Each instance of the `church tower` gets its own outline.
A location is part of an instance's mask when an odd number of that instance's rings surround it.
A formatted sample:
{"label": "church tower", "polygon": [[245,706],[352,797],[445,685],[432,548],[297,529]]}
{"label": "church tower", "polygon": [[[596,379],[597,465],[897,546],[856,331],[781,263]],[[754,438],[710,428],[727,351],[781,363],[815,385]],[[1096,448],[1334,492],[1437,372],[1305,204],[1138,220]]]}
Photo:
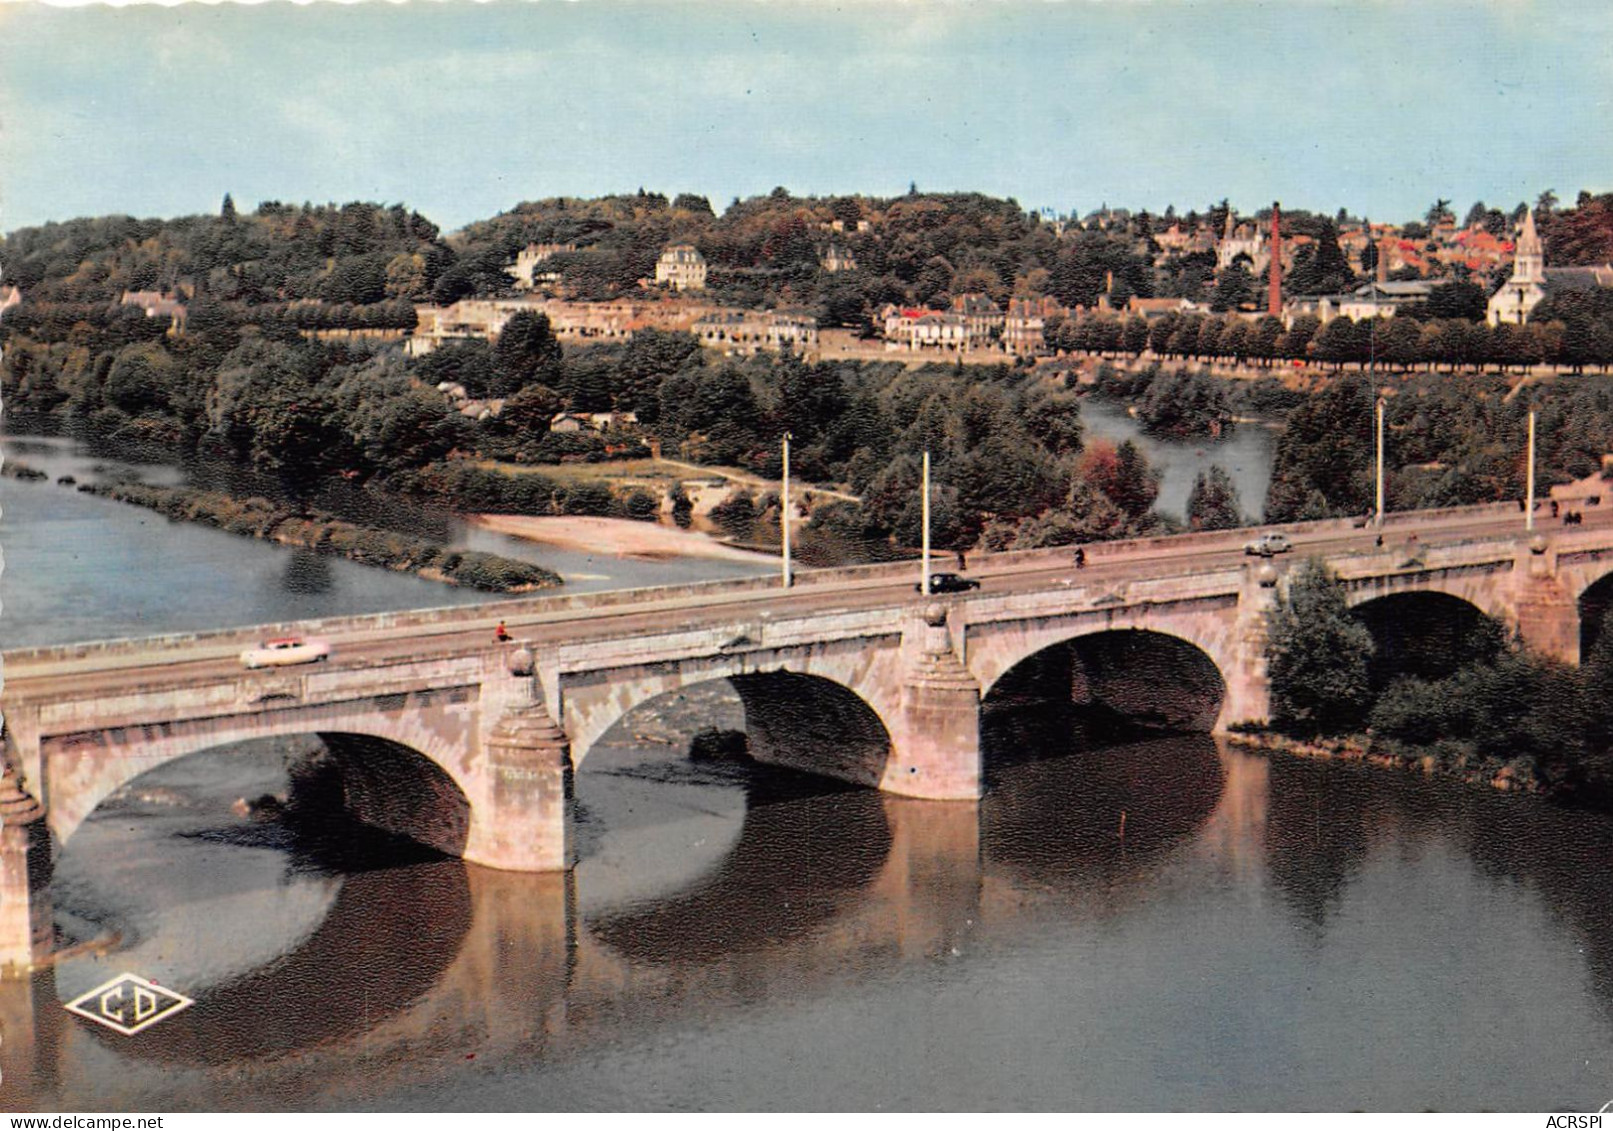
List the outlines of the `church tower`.
{"label": "church tower", "polygon": [[1523,324],[1532,310],[1545,298],[1545,270],[1543,249],[1531,210],[1526,212],[1523,224],[1515,245],[1515,256],[1511,278],[1490,298],[1487,309],[1487,322],[1492,326],[1504,323]]}
{"label": "church tower", "polygon": [[1514,268],[1509,284],[1530,284],[1543,285],[1545,281],[1543,248],[1537,232],[1532,210],[1527,210],[1516,246]]}

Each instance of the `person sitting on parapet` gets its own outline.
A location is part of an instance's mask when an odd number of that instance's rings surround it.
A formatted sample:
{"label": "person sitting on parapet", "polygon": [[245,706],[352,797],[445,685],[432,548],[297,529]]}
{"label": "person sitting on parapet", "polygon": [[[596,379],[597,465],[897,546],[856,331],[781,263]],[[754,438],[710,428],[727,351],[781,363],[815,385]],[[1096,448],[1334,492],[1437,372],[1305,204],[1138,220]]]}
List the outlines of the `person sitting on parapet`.
{"label": "person sitting on parapet", "polygon": [[498,624],[495,630],[495,641],[501,643],[509,642],[512,638],[507,629],[505,622],[502,619]]}

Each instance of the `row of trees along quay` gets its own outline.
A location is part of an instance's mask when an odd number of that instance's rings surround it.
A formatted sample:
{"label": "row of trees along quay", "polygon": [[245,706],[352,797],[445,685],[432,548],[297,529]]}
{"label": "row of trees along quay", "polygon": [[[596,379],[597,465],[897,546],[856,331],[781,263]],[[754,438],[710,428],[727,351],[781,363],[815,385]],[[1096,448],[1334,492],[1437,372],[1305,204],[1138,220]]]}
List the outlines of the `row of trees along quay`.
{"label": "row of trees along quay", "polygon": [[[1454,283],[1436,289],[1427,309],[1412,315],[1355,320],[1344,315],[1322,322],[1316,315],[1300,314],[1287,321],[1269,314],[1252,320],[1241,316],[1169,312],[1152,319],[1093,312],[1059,320],[1044,330],[1049,346],[1064,352],[1229,363],[1269,368],[1278,364],[1318,365],[1335,370],[1372,367],[1389,372],[1428,371],[1526,371],[1538,365],[1553,365],[1575,373],[1613,368],[1613,290],[1581,292],[1546,297],[1524,324],[1503,323],[1491,327],[1483,322],[1487,293],[1476,284]],[[1441,291],[1458,292],[1464,314],[1437,318],[1430,313],[1454,304],[1439,301]]]}
{"label": "row of trees along quay", "polygon": [[1604,613],[1579,668],[1534,656],[1499,623],[1453,599],[1412,612],[1372,615],[1370,605],[1351,610],[1341,584],[1314,558],[1296,569],[1270,616],[1269,658],[1273,730],[1330,755],[1373,759],[1505,788],[1539,791],[1604,809],[1613,804],[1613,609]]}
{"label": "row of trees along quay", "polygon": [[[918,546],[917,486],[921,452],[933,453],[935,546],[1026,548],[1240,523],[1257,511],[1274,520],[1362,513],[1372,505],[1372,406],[1378,391],[1350,372],[1312,393],[1269,379],[1228,382],[1175,362],[1100,373],[1097,393],[1126,399],[1149,430],[1168,436],[1214,436],[1255,415],[1284,423],[1267,499],[1238,501],[1225,474],[1205,473],[1186,517],[1157,514],[1158,474],[1136,446],[1089,439],[1068,361],[980,366],[863,361],[809,363],[794,355],[716,356],[686,334],[644,330],[625,342],[561,345],[542,313],[516,314],[495,341],[467,340],[416,358],[374,335],[315,336],[336,321],[404,324],[411,302],[507,293],[509,257],[531,240],[573,245],[553,265],[564,286],[590,298],[632,293],[667,241],[691,239],[712,259],[719,301],[802,304],[833,324],[855,323],[877,301],[944,304],[957,290],[1095,304],[1110,277],[1142,294],[1186,286],[1143,240],[1141,215],[1055,229],[1012,203],[968,194],[805,200],[780,191],[715,212],[698,199],[638,196],[536,202],[446,238],[421,216],[398,207],[281,205],[166,221],[107,216],[8,234],[0,253],[24,298],[0,319],[0,390],[14,419],[118,443],[156,443],[179,456],[212,455],[255,470],[295,507],[311,506],[330,484],[431,500],[459,510],[656,517],[662,499],[565,466],[644,457],[649,442],[690,462],[779,479],[782,435],[792,434],[795,476],[859,496],[815,504],[800,552],[807,563],[886,557]],[[1607,379],[1595,375],[1513,391],[1502,375],[1467,372],[1458,380],[1422,372],[1391,379],[1388,506],[1398,509],[1520,497],[1523,416],[1531,403],[1540,411],[1542,487],[1594,472],[1613,432]],[[766,491],[739,490],[715,515],[739,539],[777,542],[778,502]],[[1265,334],[1263,321],[1169,318],[1144,326],[1167,353],[1176,338]],[[184,327],[119,300],[133,286],[186,295]],[[831,275],[807,256],[833,224],[861,266]],[[631,414],[637,421],[612,432],[552,430],[557,412]],[[1488,336],[1486,328],[1455,316],[1402,325]],[[1108,325],[1135,336],[1137,321],[1080,316],[1054,333]],[[1528,334],[1581,317],[1547,299],[1549,322],[1505,331]],[[502,412],[467,416],[445,384],[473,402],[500,401]],[[1607,201],[1593,197],[1574,216],[1613,217]],[[1328,220],[1295,216],[1325,246]],[[688,519],[689,505],[673,491],[673,516]],[[1584,254],[1601,247],[1588,220]],[[1565,209],[1545,229],[1569,231]]]}

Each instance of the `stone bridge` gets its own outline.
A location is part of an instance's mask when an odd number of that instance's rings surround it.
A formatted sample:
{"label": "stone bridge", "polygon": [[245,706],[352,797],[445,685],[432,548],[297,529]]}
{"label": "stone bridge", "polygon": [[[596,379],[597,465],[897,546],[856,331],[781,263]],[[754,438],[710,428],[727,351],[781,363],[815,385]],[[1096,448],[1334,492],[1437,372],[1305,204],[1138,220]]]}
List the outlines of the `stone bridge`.
{"label": "stone bridge", "polygon": [[[1613,521],[1526,537],[1515,508],[1485,507],[1394,517],[1382,536],[1341,521],[1289,526],[1300,553],[1275,563],[1244,557],[1243,531],[1093,546],[1079,571],[1063,550],[987,556],[974,564],[982,589],[925,601],[915,591],[913,565],[805,572],[790,591],[764,579],[353,618],[288,626],[17,651],[4,655],[5,764],[0,788],[0,963],[25,966],[49,939],[48,900],[39,897],[51,855],[106,796],[159,764],[231,742],[278,735],[318,735],[327,745],[344,806],[359,820],[480,864],[513,871],[565,870],[570,864],[566,833],[571,774],[601,737],[636,705],[707,680],[729,679],[744,703],[750,755],[759,760],[925,800],[972,801],[982,794],[981,711],[1030,693],[1104,702],[1174,729],[1218,729],[1267,718],[1266,617],[1288,563],[1307,553],[1324,557],[1360,605],[1409,599],[1457,601],[1516,628],[1538,651],[1577,663],[1585,621],[1613,603]],[[270,631],[327,635],[336,645],[331,663],[261,671],[242,670],[237,652]],[[491,642],[496,617],[510,624],[518,644]]]}

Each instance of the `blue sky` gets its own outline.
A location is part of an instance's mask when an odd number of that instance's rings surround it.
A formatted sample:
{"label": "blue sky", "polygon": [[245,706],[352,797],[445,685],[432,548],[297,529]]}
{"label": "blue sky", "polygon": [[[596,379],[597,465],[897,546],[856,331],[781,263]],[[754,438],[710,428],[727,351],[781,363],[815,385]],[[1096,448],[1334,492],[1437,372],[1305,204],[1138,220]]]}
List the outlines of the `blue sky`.
{"label": "blue sky", "polygon": [[1570,202],[1579,190],[1613,191],[1613,4],[1597,0],[1394,3],[1390,0],[904,0],[503,0],[488,4],[210,5],[57,8],[0,1],[0,230],[92,214],[174,215],[215,209],[226,190],[246,209],[263,200],[405,202],[450,229],[533,198],[649,189],[706,193],[715,206],[783,184],[798,194],[973,189],[1063,211],[1111,206],[1200,208],[1224,196],[1248,212],[1271,202],[1395,221],[1420,215],[1436,197],[1508,207],[1550,188]]}

